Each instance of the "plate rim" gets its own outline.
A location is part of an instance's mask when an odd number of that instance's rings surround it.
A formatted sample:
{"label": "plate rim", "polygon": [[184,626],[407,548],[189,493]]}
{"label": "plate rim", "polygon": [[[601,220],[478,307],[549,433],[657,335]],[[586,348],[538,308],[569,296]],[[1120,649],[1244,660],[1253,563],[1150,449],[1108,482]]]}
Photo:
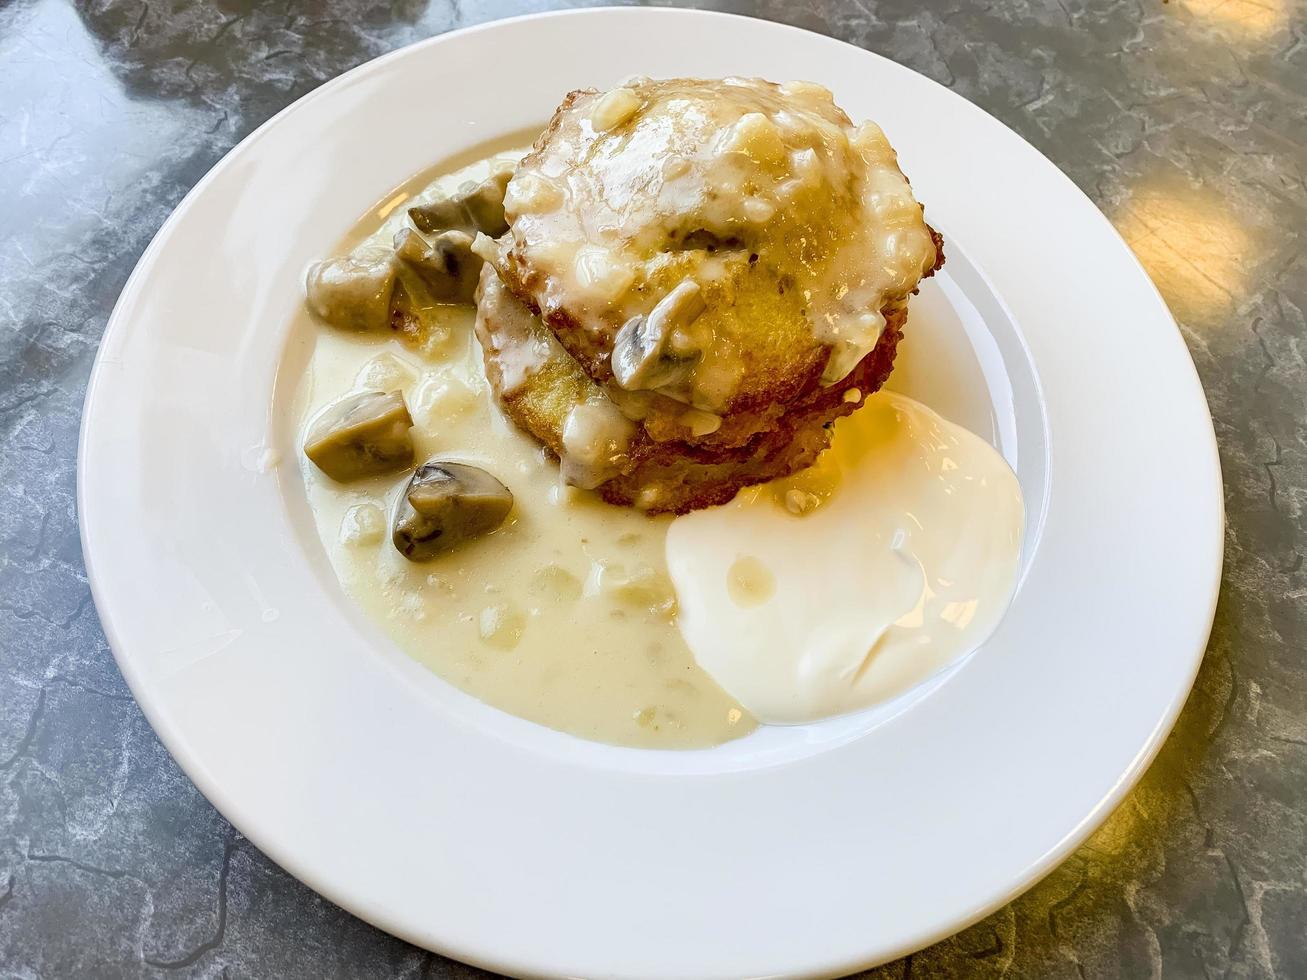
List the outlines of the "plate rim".
{"label": "plate rim", "polygon": [[[372,925],[422,947],[433,948],[459,960],[503,972],[534,975],[538,970],[530,964],[447,941],[433,947],[429,936],[419,936],[341,894],[259,830],[227,816],[230,810],[245,809],[229,798],[219,807],[223,792],[201,760],[191,755],[183,736],[163,719],[158,701],[142,696],[145,686],[136,664],[123,652],[124,644],[111,607],[105,604],[105,587],[92,538],[93,528],[87,520],[89,490],[85,460],[95,398],[104,382],[106,365],[101,355],[109,336],[128,328],[122,301],[148,273],[163,242],[206,189],[244,149],[261,139],[289,114],[331,94],[350,81],[385,68],[391,62],[420,50],[523,22],[559,19],[597,19],[607,16],[755,21],[775,30],[809,35],[823,42],[843,44],[867,56],[889,61],[884,56],[814,31],[753,16],[679,8],[637,8],[606,6],[531,13],[482,23],[429,37],[389,52],[338,75],[276,113],[224,154],[178,203],[139,258],[106,323],[87,385],[79,429],[76,500],[81,545],[89,584],[107,640],[127,684],[158,737],[203,795],[249,840],[292,875]],[[1224,556],[1224,497],[1219,452],[1209,413],[1207,450],[1216,486],[1216,510],[1210,530],[1215,546],[1200,647],[1190,658],[1188,677],[1167,703],[1156,727],[1108,794],[1036,862],[1012,877],[1008,887],[946,923],[904,938],[893,953],[875,958],[814,964],[813,970],[825,974],[856,969],[906,954],[961,931],[1022,894],[1057,867],[1104,822],[1135,785],[1155,758],[1185,704],[1202,663],[1218,600]],[[1034,145],[995,118],[1035,153],[1104,223],[1168,316],[1200,397],[1205,401],[1197,371],[1177,323],[1141,262],[1090,198]],[[929,78],[930,83],[953,97],[969,101]]]}

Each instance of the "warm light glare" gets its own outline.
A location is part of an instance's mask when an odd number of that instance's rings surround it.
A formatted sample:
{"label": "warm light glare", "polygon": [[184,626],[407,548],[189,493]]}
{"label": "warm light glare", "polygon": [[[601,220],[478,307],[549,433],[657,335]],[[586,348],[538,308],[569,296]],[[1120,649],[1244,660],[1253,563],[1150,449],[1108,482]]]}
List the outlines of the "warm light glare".
{"label": "warm light glare", "polygon": [[410,195],[406,192],[399,192],[380,206],[377,211],[378,218],[384,219],[398,206],[406,200]]}
{"label": "warm light glare", "polygon": [[965,629],[976,613],[979,603],[977,598],[965,601],[952,601],[946,604],[940,614],[940,618],[950,623],[958,629]]}
{"label": "warm light glare", "polygon": [[1245,224],[1227,211],[1221,196],[1212,190],[1180,186],[1163,189],[1144,186],[1139,189],[1113,218],[1117,228],[1148,271],[1177,315],[1183,318],[1223,312],[1236,302],[1246,287],[1252,241]]}
{"label": "warm light glare", "polygon": [[1197,16],[1217,26],[1238,32],[1252,38],[1262,38],[1271,35],[1287,24],[1288,10],[1285,0],[1183,0],[1184,7]]}

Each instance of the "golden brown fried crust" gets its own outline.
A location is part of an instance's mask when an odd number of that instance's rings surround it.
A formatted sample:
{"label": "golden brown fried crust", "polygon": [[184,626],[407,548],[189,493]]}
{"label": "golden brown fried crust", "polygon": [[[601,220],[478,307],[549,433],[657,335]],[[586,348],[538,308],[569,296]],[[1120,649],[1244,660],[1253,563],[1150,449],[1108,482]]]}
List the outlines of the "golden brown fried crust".
{"label": "golden brown fried crust", "polygon": [[[650,513],[682,513],[729,501],[741,488],[792,474],[812,464],[829,443],[829,424],[853,411],[889,377],[906,317],[905,305],[889,313],[886,327],[876,347],[839,385],[813,391],[787,411],[768,418],[765,427],[736,446],[653,439],[645,429],[638,428],[629,448],[629,461],[622,474],[600,485],[596,491],[610,503],[637,506]],[[523,311],[486,270],[475,329],[483,351],[487,378],[503,410],[518,426],[534,436],[555,455],[562,454],[562,431],[569,409],[587,399],[600,396],[600,391],[558,344],[554,343],[537,319],[521,320]],[[536,359],[539,367],[511,389],[505,385],[504,364],[519,354],[523,343],[537,344],[549,353]],[[858,389],[859,398],[845,401],[849,389]]]}
{"label": "golden brown fried crust", "polygon": [[[520,249],[510,247],[500,272],[510,289],[538,314],[564,347],[591,377],[607,387],[614,384],[610,360],[612,345],[620,324],[597,320],[590,322],[577,316],[565,304],[543,309],[538,300],[546,291],[545,278],[533,270],[525,260]],[[774,404],[784,405],[819,382],[830,350],[813,342],[806,347],[787,350],[782,369],[777,367],[777,358],[763,359],[747,348],[739,351],[743,366],[741,389],[728,401],[721,414],[727,416],[739,416],[765,411]]]}
{"label": "golden brown fried crust", "polygon": [[[791,410],[838,403],[849,388],[861,387],[855,379],[856,370],[834,384],[823,386],[820,379],[830,352],[825,349],[819,356],[805,360],[789,378],[772,383],[767,397],[741,398],[723,417],[722,427],[709,435],[695,436],[681,418],[688,406],[657,393],[647,393],[652,411],[642,421],[651,439],[719,448],[743,447],[761,432],[766,431],[776,420]],[[512,294],[541,319],[584,372],[620,402],[625,393],[613,383],[607,338],[589,331],[563,307],[544,315],[535,297],[544,284],[518,260],[516,252],[510,249],[500,275]],[[937,252],[935,262],[922,278],[931,277],[944,263],[943,237],[932,227],[928,227]],[[889,325],[904,307],[905,299],[881,310]]]}
{"label": "golden brown fried crust", "polygon": [[[477,296],[477,313],[474,329],[482,351],[486,377],[499,404],[516,425],[536,438],[556,457],[563,453],[562,434],[567,415],[574,406],[601,395],[600,391],[561,348],[533,314],[529,313],[506,289],[490,267],[483,268]],[[537,367],[510,382],[506,377],[506,366],[515,362],[535,361]],[[532,345],[537,352],[524,356],[524,345]]]}
{"label": "golden brown fried crust", "polygon": [[[718,447],[741,447],[770,426],[774,420],[821,389],[821,380],[831,349],[817,343],[788,344],[785,350],[769,349],[789,334],[781,332],[770,345],[764,341],[774,330],[759,331],[759,347],[739,351],[745,363],[741,388],[721,412],[724,424],[712,434],[696,436],[680,419],[687,406],[652,392],[639,393],[649,402],[649,411],[642,420],[649,435],[657,441],[678,441]],[[599,317],[580,315],[565,296],[541,305],[547,293],[547,278],[531,266],[511,229],[506,237],[500,276],[512,292],[541,319],[588,376],[598,382],[625,409],[629,400],[614,382],[609,357],[618,326]],[[556,140],[567,116],[580,100],[597,95],[595,89],[579,89],[568,93],[519,166],[529,171]],[[942,237],[927,224],[936,248],[935,263],[923,278],[932,275],[943,263]],[[747,276],[776,275],[785,270],[772,270],[748,263]],[[837,397],[854,384],[841,382],[824,390]],[[881,311],[886,317],[908,297],[900,297]],[[776,284],[784,292],[785,276],[781,275]]]}
{"label": "golden brown fried crust", "polygon": [[[881,310],[887,323],[877,345],[843,380],[825,387],[820,383],[829,350],[798,351],[784,373],[760,379],[749,394],[736,399],[723,414],[721,427],[712,433],[695,436],[682,418],[688,406],[657,393],[639,393],[646,405],[629,450],[629,461],[620,475],[600,485],[596,491],[609,503],[637,506],[649,513],[681,513],[730,501],[741,488],[790,475],[812,464],[829,443],[831,422],[852,412],[889,377],[907,316],[907,296]],[[562,429],[571,407],[604,392],[629,410],[632,397],[614,384],[610,364],[612,330],[588,326],[562,305],[542,312],[538,297],[544,296],[544,277],[530,268],[514,245],[511,229],[498,273],[511,296],[498,295],[507,304],[514,298],[537,318],[532,324],[556,340],[544,365],[524,382],[507,391],[501,369],[507,347],[520,343],[521,324],[516,324],[517,340],[495,329],[507,306],[479,304],[477,328],[491,385],[504,412],[557,456],[562,452]],[[534,145],[537,154],[555,137],[563,114],[592,89],[570,92]],[[943,238],[928,225],[936,250],[935,262],[923,278],[933,275],[944,263]],[[860,397],[847,396],[855,388]]]}
{"label": "golden brown fried crust", "polygon": [[[849,374],[856,381],[841,390],[857,388],[861,396],[857,401],[814,399],[807,407],[782,413],[771,428],[758,434],[745,445],[726,450],[709,450],[687,443],[654,443],[655,450],[631,472],[603,483],[597,490],[608,503],[639,506],[651,513],[684,513],[730,501],[740,489],[790,475],[813,464],[830,442],[830,423],[856,410],[864,397],[880,389],[891,372],[906,313],[905,309],[883,333],[874,350]],[[661,491],[658,498],[650,502],[642,497],[651,486]]]}

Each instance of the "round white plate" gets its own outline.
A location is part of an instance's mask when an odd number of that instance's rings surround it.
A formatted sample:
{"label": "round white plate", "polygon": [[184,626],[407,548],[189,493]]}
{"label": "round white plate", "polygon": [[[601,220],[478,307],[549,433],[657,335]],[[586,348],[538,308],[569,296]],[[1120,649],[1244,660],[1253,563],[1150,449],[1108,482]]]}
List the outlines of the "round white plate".
{"label": "round white plate", "polygon": [[[1084,839],[1135,782],[1173,723],[1194,678],[1211,622],[1222,554],[1222,492],[1213,432],[1196,374],[1164,302],[1107,221],[1055,166],[981,110],[904,67],[834,40],[759,21],[697,12],[626,9],[567,13],[502,22],[434,39],[367,64],[310,94],[243,141],[186,197],[143,256],[109,321],[87,398],[79,470],[82,538],[98,610],[123,673],[162,740],[205,794],[258,847],[321,893],[387,931],[461,959],[511,973],[698,978],[848,971],[908,952],[966,925],[1031,885]],[[634,71],[655,76],[740,74],[824,82],[853,117],[880,121],[948,244],[949,266],[915,304],[901,383],[994,440],[1019,469],[1030,521],[1021,587],[998,633],[964,664],[886,708],[810,728],[772,729],[707,752],[638,752],[579,741],[489,709],[407,660],[350,606],[333,579],[305,508],[289,414],[299,343],[288,331],[304,268],[392,188],[417,171],[487,139],[541,123],[568,89],[610,84]]]}

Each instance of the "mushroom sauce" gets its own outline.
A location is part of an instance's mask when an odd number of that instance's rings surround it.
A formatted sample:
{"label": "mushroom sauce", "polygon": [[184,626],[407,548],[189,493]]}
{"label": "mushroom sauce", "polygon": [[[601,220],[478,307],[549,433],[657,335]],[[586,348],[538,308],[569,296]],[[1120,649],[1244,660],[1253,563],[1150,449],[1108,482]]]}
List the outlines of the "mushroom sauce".
{"label": "mushroom sauce", "polygon": [[[676,598],[665,567],[664,544],[670,518],[651,518],[631,509],[611,506],[561,483],[558,464],[500,414],[486,382],[470,304],[434,303],[419,310],[422,329],[383,334],[332,329],[301,311],[300,335],[312,338],[313,349],[296,401],[302,438],[330,405],[358,392],[401,392],[411,415],[415,464],[432,459],[481,467],[512,491],[513,507],[502,524],[485,536],[420,563],[404,559],[391,541],[391,519],[410,479],[412,468],[338,484],[300,455],[307,495],[324,548],[345,591],[410,655],[471,695],[508,712],[571,734],[621,745],[661,748],[704,747],[738,737],[753,729],[754,721],[699,668],[675,625]],[[407,224],[406,207],[434,200],[469,180],[483,180],[523,151],[497,153],[452,172],[438,170],[417,178],[359,224],[337,251],[361,254],[386,247]]]}
{"label": "mushroom sauce", "polygon": [[[572,303],[570,314],[617,328],[691,275],[709,295],[707,310],[689,333],[712,337],[711,343],[686,337],[699,358],[685,372],[669,377],[626,378],[614,365],[622,388],[652,389],[708,412],[722,412],[742,390],[745,357],[740,341],[803,344],[802,336],[831,348],[823,379],[829,384],[843,378],[875,347],[885,323],[882,308],[905,299],[936,260],[935,244],[891,145],[875,122],[854,126],[825,87],[801,81],[781,85],[750,78],[640,80],[604,93],[574,93],[551,125],[550,140],[526,158],[508,184],[505,202],[513,233],[499,247],[544,282],[536,297],[546,315]],[[719,243],[738,242],[736,249],[686,248],[701,236]]]}

